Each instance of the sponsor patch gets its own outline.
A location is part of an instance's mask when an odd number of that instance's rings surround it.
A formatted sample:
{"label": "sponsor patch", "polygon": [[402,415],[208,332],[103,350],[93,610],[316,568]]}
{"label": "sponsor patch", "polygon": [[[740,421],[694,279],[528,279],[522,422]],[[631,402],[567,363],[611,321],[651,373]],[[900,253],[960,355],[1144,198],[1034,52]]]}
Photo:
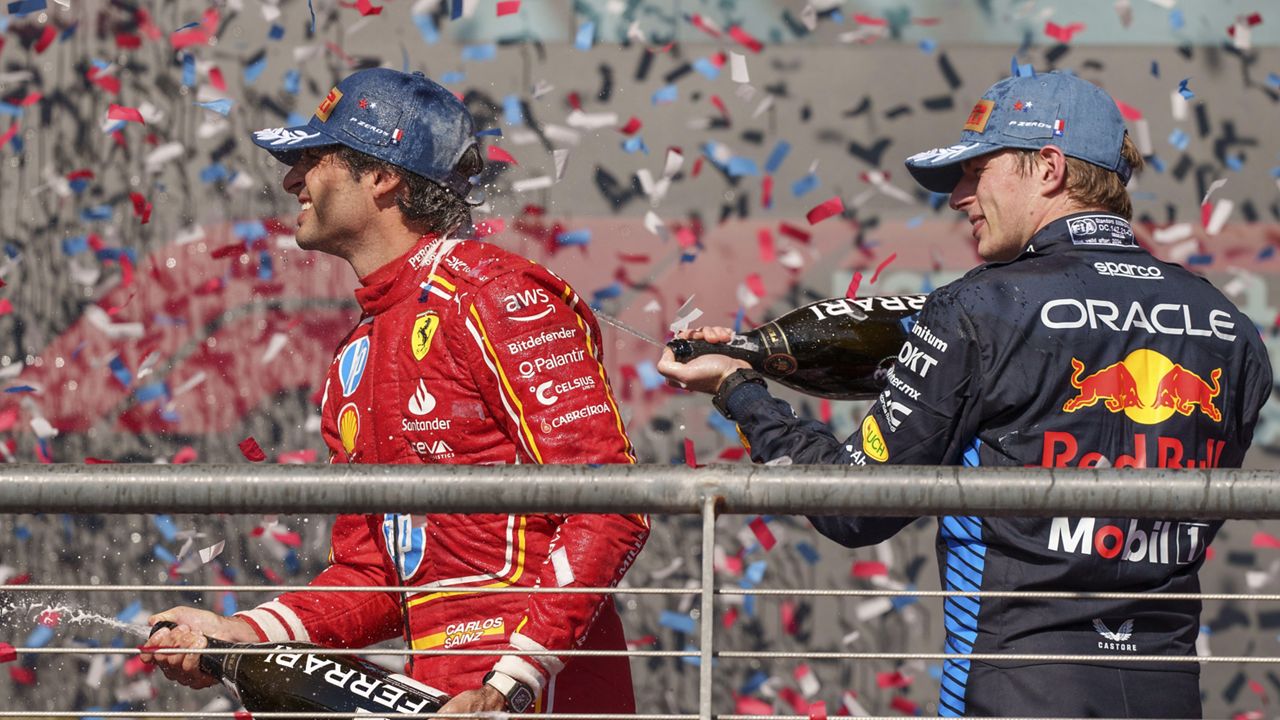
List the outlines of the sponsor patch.
{"label": "sponsor patch", "polygon": [[978,100],[973,107],[963,127],[964,130],[975,132],[980,134],[984,132],[991,114],[994,107],[994,101],[985,98]]}
{"label": "sponsor patch", "polygon": [[409,411],[414,415],[420,417],[430,414],[436,408],[436,399],[427,389],[423,379],[419,377],[416,391],[410,398],[408,404]]}
{"label": "sponsor patch", "polygon": [[873,416],[869,415],[864,419],[861,427],[863,444],[863,451],[872,459],[882,463],[887,462],[889,458],[889,452],[882,433],[877,422]]}
{"label": "sponsor patch", "polygon": [[361,382],[367,363],[370,347],[369,337],[366,335],[349,344],[343,350],[339,359],[339,376],[342,387],[343,397],[348,397],[353,394]]}
{"label": "sponsor patch", "polygon": [[1122,218],[1099,214],[1072,218],[1066,222],[1073,245],[1102,245],[1122,247],[1131,247],[1137,245],[1130,224]]}
{"label": "sponsor patch", "polygon": [[360,429],[360,419],[358,409],[354,403],[348,403],[341,408],[338,418],[339,435],[343,447],[348,456],[354,452]]}
{"label": "sponsor patch", "polygon": [[331,114],[337,103],[341,100],[343,94],[335,85],[320,103],[315,112],[316,117],[322,122],[327,122]]}
{"label": "sponsor patch", "polygon": [[1151,425],[1163,422],[1176,413],[1189,417],[1198,411],[1216,423],[1222,421],[1222,413],[1213,400],[1220,395],[1222,368],[1216,368],[1209,372],[1209,381],[1162,354],[1149,349],[1138,349],[1128,354],[1124,359],[1088,373],[1085,363],[1075,358],[1071,358],[1072,372],[1069,383],[1077,391],[1063,406],[1063,412],[1073,413],[1100,404],[1111,413],[1123,412],[1129,419],[1140,424]]}
{"label": "sponsor patch", "polygon": [[411,333],[411,347],[415,360],[422,361],[429,352],[434,335],[440,324],[440,317],[433,312],[419,314],[415,319]]}
{"label": "sponsor patch", "polygon": [[[386,551],[394,563],[398,557],[401,580],[407,580],[413,576],[421,566],[426,543],[426,529],[424,524],[415,524],[411,514],[385,514],[382,527]],[[398,540],[398,553],[396,550]]]}
{"label": "sponsor patch", "polygon": [[1158,280],[1163,279],[1163,269],[1157,266],[1119,262],[1106,261],[1102,262],[1096,262],[1092,265],[1097,273],[1104,276],[1133,279],[1153,279]]}

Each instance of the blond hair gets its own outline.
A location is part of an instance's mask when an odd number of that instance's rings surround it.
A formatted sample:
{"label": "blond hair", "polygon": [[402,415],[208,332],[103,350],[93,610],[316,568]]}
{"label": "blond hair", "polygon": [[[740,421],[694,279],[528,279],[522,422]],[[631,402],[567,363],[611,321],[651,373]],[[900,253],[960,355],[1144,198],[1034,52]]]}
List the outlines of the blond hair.
{"label": "blond hair", "polygon": [[[1069,198],[1086,209],[1101,209],[1131,220],[1133,213],[1132,202],[1125,184],[1117,173],[1086,161],[1071,157],[1066,157],[1065,187]],[[1120,153],[1135,175],[1144,169],[1146,163],[1135,145],[1126,132]],[[1038,151],[1017,149],[1019,175],[1026,176],[1032,171]]]}

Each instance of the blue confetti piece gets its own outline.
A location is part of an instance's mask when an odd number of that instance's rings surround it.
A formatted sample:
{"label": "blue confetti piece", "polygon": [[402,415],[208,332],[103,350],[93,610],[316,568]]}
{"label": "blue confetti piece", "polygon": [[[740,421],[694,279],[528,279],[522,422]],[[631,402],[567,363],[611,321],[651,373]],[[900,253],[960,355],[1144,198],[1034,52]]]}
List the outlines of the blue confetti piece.
{"label": "blue confetti piece", "polygon": [[714,80],[718,78],[720,74],[720,68],[715,65],[708,57],[702,57],[693,62],[693,68],[709,79]]}
{"label": "blue confetti piece", "polygon": [[735,156],[729,160],[726,169],[727,173],[732,177],[751,176],[757,176],[760,174],[757,164],[753,159],[742,156]]}
{"label": "blue confetti piece", "polygon": [[108,135],[123,130],[126,124],[126,121],[120,120],[111,123],[103,128],[103,133]]}
{"label": "blue confetti piece", "polygon": [[235,614],[238,610],[238,604],[234,593],[227,592],[222,594],[222,614],[228,617]]}
{"label": "blue confetti piece", "polygon": [[223,116],[228,116],[232,106],[232,100],[226,98],[205,102],[197,102],[195,105],[218,113]]}
{"label": "blue confetti piece", "polygon": [[616,282],[597,290],[593,294],[592,304],[594,308],[601,300],[619,297],[624,290],[620,282]]}
{"label": "blue confetti piece", "polygon": [[168,550],[161,545],[157,544],[153,546],[152,551],[156,558],[169,565],[176,563],[176,557]]}
{"label": "blue confetti piece", "polygon": [[270,254],[264,250],[259,252],[259,262],[257,276],[259,280],[269,281],[274,278],[273,262]]}
{"label": "blue confetti piece", "polygon": [[316,17],[313,5],[311,0],[307,0],[308,9],[310,14],[310,33],[314,34],[316,30]]}
{"label": "blue confetti piece", "polygon": [[1179,94],[1186,99],[1189,100],[1193,99],[1195,96],[1193,92],[1189,90],[1188,85],[1190,78],[1187,78],[1179,81],[1178,90]]}
{"label": "blue confetti piece", "polygon": [[1242,155],[1229,155],[1225,157],[1225,163],[1230,170],[1238,172],[1243,169],[1244,159]]}
{"label": "blue confetti piece", "polygon": [[1187,265],[1201,266],[1213,264],[1214,256],[1211,254],[1196,254],[1188,257],[1186,261]]}
{"label": "blue confetti piece", "polygon": [[434,45],[440,42],[440,36],[434,21],[430,15],[423,13],[413,15],[413,20],[425,43],[429,45]]}
{"label": "blue confetti piece", "polygon": [[161,534],[166,542],[171,542],[176,539],[178,530],[171,517],[163,514],[151,516],[152,523]]}
{"label": "blue confetti piece", "polygon": [[109,367],[116,379],[126,388],[130,386],[133,378],[131,373],[120,357],[116,354],[109,362]]}
{"label": "blue confetti piece", "polygon": [[267,57],[264,55],[245,67],[244,72],[244,81],[246,85],[252,85],[258,80],[266,68],[267,64]]}
{"label": "blue confetti piece", "polygon": [[736,311],[733,329],[735,333],[737,332],[741,332],[743,324],[745,320],[745,309],[740,306]]}
{"label": "blue confetti piece", "polygon": [[164,382],[158,382],[140,386],[135,392],[135,398],[138,403],[145,403],[154,400],[169,397],[169,390],[167,386]]}
{"label": "blue confetti piece", "polygon": [[905,227],[908,229],[914,229],[920,227],[924,221],[924,217],[921,215],[916,215],[909,219],[906,223]]}
{"label": "blue confetti piece", "polygon": [[[904,607],[914,604],[918,602],[918,597],[911,595],[899,595],[901,596],[896,596],[891,599],[891,604],[894,610],[900,610]],[[908,590],[915,590],[915,585],[908,585]]]}
{"label": "blue confetti piece", "polygon": [[489,136],[498,137],[502,137],[503,135],[501,128],[496,127],[493,128],[482,130],[475,133],[477,137]]}
{"label": "blue confetti piece", "polygon": [[270,40],[277,41],[283,38],[285,33],[285,29],[282,25],[274,24],[270,28],[268,34]]}
{"label": "blue confetti piece", "polygon": [[1271,245],[1268,245],[1259,252],[1257,256],[1257,260],[1264,260],[1269,259],[1275,255],[1275,246]]}
{"label": "blue confetti piece", "polygon": [[55,634],[53,628],[41,624],[37,624],[28,636],[25,644],[27,647],[40,648],[45,647],[53,638]]}
{"label": "blue confetti piece", "polygon": [[665,610],[661,612],[659,623],[663,626],[678,632],[686,634],[693,634],[696,630],[696,621],[688,615]]}
{"label": "blue confetti piece", "polygon": [[465,73],[458,71],[452,71],[446,73],[441,76],[440,81],[443,84],[455,84],[465,82]]}
{"label": "blue confetti piece", "polygon": [[143,607],[143,602],[139,599],[135,599],[119,613],[117,615],[115,619],[121,622],[131,622],[141,611]]}
{"label": "blue confetti piece", "polygon": [[595,22],[588,21],[580,25],[575,36],[575,48],[582,51],[590,50],[593,44],[595,31]]}
{"label": "blue confetti piece", "polygon": [[673,84],[669,84],[655,91],[651,97],[651,105],[658,105],[672,103],[678,101],[678,87]]}
{"label": "blue confetti piece", "polygon": [[694,252],[686,252],[681,255],[680,260],[680,264],[692,263],[698,258],[698,254]]}
{"label": "blue confetti piece", "polygon": [[1168,139],[1169,143],[1180,151],[1185,151],[1189,143],[1189,135],[1181,129],[1174,129]]}
{"label": "blue confetti piece", "polygon": [[1153,77],[1158,78],[1160,77],[1159,62],[1152,59],[1150,67],[1150,72]]}
{"label": "blue confetti piece", "polygon": [[47,6],[46,0],[19,0],[8,3],[8,11],[11,16],[20,17],[33,13],[45,10]]}
{"label": "blue confetti piece", "polygon": [[299,71],[295,69],[290,69],[285,74],[283,80],[283,87],[286,93],[296,96],[300,90],[300,81],[301,77]]}
{"label": "blue confetti piece", "polygon": [[464,46],[461,52],[461,58],[465,61],[470,61],[481,62],[493,60],[496,56],[497,47],[496,44],[490,43]]}
{"label": "blue confetti piece", "polygon": [[182,86],[189,88],[194,87],[196,83],[196,63],[193,55],[184,53],[183,57]]}
{"label": "blue confetti piece", "polygon": [[1030,64],[1019,64],[1016,55],[1011,58],[1011,74],[1016,77],[1035,77],[1035,72],[1033,66]]}
{"label": "blue confetti piece", "polygon": [[743,604],[743,612],[748,616],[754,618],[756,615],[756,607],[757,597],[754,595],[748,595],[744,597]]}
{"label": "blue confetti piece", "polygon": [[20,134],[16,134],[10,139],[10,144],[16,153],[21,154],[25,146],[25,142]]}
{"label": "blue confetti piece", "polygon": [[61,32],[60,37],[60,41],[64,41],[73,37],[76,33],[78,29],[79,21],[76,21]]}
{"label": "blue confetti piece", "polygon": [[262,221],[256,220],[252,221],[234,222],[233,229],[234,236],[244,241],[249,244],[267,237],[267,231]]}
{"label": "blue confetti piece", "polygon": [[1169,18],[1170,26],[1172,30],[1177,31],[1182,30],[1185,26],[1185,18],[1181,9],[1175,8],[1170,11]]}
{"label": "blue confetti piece", "polygon": [[450,20],[456,20],[462,17],[464,10],[464,0],[452,0],[450,16]]}
{"label": "blue confetti piece", "polygon": [[519,126],[524,124],[523,110],[520,97],[515,94],[510,94],[505,96],[503,101],[504,115],[504,122],[510,126]]}
{"label": "blue confetti piece", "polygon": [[18,247],[11,243],[5,243],[4,248],[6,255],[12,259],[16,258],[20,255],[20,251]]}
{"label": "blue confetti piece", "polygon": [[35,391],[34,386],[24,385],[13,386],[5,388],[4,392],[10,394],[30,393]]}
{"label": "blue confetti piece", "polygon": [[792,184],[791,191],[794,197],[800,197],[815,189],[819,184],[819,177],[815,174],[808,174],[798,180]]}
{"label": "blue confetti piece", "polygon": [[[686,656],[681,658],[683,663],[696,667],[700,667],[701,661],[701,656]],[[686,652],[697,652],[698,648],[694,645],[688,642],[683,649]],[[717,663],[713,658],[712,663],[713,668]]]}
{"label": "blue confetti piece", "polygon": [[89,185],[90,181],[86,178],[76,178],[78,179],[71,180],[69,184],[71,190],[78,195],[82,194]]}
{"label": "blue confetti piece", "polygon": [[776,173],[790,152],[791,146],[786,140],[779,140],[770,153],[765,165],[765,172],[771,175]]}
{"label": "blue confetti piece", "polygon": [[583,229],[561,232],[555,236],[556,244],[564,246],[572,245],[581,246],[588,245],[591,241],[591,231],[588,229]]}
{"label": "blue confetti piece", "polygon": [[655,390],[660,387],[665,383],[665,379],[656,369],[655,365],[652,361],[646,360],[636,364],[634,367],[636,371],[643,388],[647,391]]}
{"label": "blue confetti piece", "polygon": [[743,582],[750,582],[752,587],[759,584],[763,579],[768,566],[767,561],[761,560],[749,564],[744,573],[744,578]]}
{"label": "blue confetti piece", "polygon": [[24,110],[22,107],[5,102],[0,102],[0,115],[5,115],[16,118],[20,118],[23,114]]}
{"label": "blue confetti piece", "polygon": [[62,239],[62,249],[65,255],[72,256],[85,252],[89,249],[88,241],[86,236],[76,236]]}
{"label": "blue confetti piece", "polygon": [[195,28],[200,26],[200,21],[191,21],[177,28],[173,31],[174,33],[179,32],[186,30]]}
{"label": "blue confetti piece", "polygon": [[1165,171],[1165,165],[1162,159],[1157,155],[1153,155],[1145,159],[1148,166],[1152,168],[1155,172],[1162,173]]}
{"label": "blue confetti piece", "polygon": [[28,541],[32,535],[30,529],[25,526],[19,526],[15,528],[14,534],[16,539],[20,541]]}
{"label": "blue confetti piece", "polygon": [[715,409],[708,411],[707,424],[718,433],[732,442],[737,442],[739,439],[737,424],[722,415]]}
{"label": "blue confetti piece", "polygon": [[623,150],[629,154],[635,154],[638,152],[645,155],[649,155],[649,151],[641,136],[635,135],[623,141],[622,146]]}
{"label": "blue confetti piece", "polygon": [[756,692],[759,689],[769,680],[769,675],[761,670],[755,670],[748,678],[744,684],[740,689],[739,694],[744,695],[749,695]]}
{"label": "blue confetti piece", "polygon": [[1199,630],[1200,634],[1208,636],[1213,634],[1212,628],[1207,625],[1202,625]]}
{"label": "blue confetti piece", "polygon": [[934,53],[937,48],[937,45],[935,41],[929,38],[924,38],[919,43],[919,49],[924,53],[930,55]]}
{"label": "blue confetti piece", "polygon": [[794,544],[796,550],[809,565],[816,565],[820,559],[820,555],[817,549],[807,542],[801,541]]}
{"label": "blue confetti piece", "polygon": [[1266,83],[1274,89],[1280,90],[1280,74],[1274,73],[1268,73]]}

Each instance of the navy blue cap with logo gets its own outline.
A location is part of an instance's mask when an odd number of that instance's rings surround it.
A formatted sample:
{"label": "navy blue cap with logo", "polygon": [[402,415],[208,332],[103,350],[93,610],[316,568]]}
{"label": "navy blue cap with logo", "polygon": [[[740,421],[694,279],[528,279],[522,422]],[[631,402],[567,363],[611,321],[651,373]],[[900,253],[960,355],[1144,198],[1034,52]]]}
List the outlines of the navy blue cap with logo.
{"label": "navy blue cap with logo", "polygon": [[456,172],[455,167],[465,152],[476,144],[473,118],[465,106],[448,90],[419,72],[407,73],[385,68],[373,68],[356,72],[342,80],[326,95],[307,124],[293,127],[264,129],[254,132],[253,141],[286,164],[295,164],[304,149],[340,144],[385,161],[445,186],[460,196],[466,197],[472,186],[470,179]]}
{"label": "navy blue cap with logo", "polygon": [[992,85],[969,113],[959,144],[918,153],[907,159],[906,166],[917,182],[932,192],[951,193],[963,175],[961,162],[1006,148],[1037,150],[1048,145],[1057,146],[1064,154],[1116,172],[1126,184],[1133,172],[1121,151],[1126,130],[1125,122],[1113,98],[1096,85],[1066,72],[1053,72],[1006,78]]}

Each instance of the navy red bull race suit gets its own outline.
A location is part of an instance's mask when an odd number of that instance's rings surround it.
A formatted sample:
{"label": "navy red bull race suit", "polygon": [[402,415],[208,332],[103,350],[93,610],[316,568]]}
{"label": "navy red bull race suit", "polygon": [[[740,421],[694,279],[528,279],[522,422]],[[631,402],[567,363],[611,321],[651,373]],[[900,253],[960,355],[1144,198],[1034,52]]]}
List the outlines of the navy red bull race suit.
{"label": "navy red bull race suit", "polygon": [[[851,438],[839,443],[822,424],[797,419],[789,406],[756,383],[741,383],[726,406],[749,442],[753,460],[807,463],[1186,468],[1240,467],[1273,380],[1257,327],[1209,283],[1177,265],[1159,262],[1136,243],[1129,223],[1117,216],[1096,212],[1061,217],[1037,233],[1015,261],[984,265],[928,296],[892,369],[887,387]],[[950,597],[944,603],[947,653],[1087,655],[1097,659],[1087,663],[945,661],[939,709],[941,716],[1044,715],[1079,717],[1200,717],[1197,663],[1124,663],[1122,655],[1194,655],[1200,602],[1036,598],[1037,590],[1195,593],[1199,588],[1197,573],[1220,523],[1183,519],[1099,517],[1011,518],[943,517],[936,541],[942,584],[949,591],[1026,591],[1033,594],[1013,599]],[[851,548],[875,544],[894,534],[916,518],[812,517],[821,533]]]}
{"label": "navy red bull race suit", "polygon": [[[328,373],[322,405],[322,432],[333,462],[423,464],[634,463],[634,454],[604,370],[598,326],[590,310],[569,285],[542,266],[487,243],[425,237],[409,253],[366,276],[356,294],[363,312],[360,322],[340,346]],[[301,640],[337,647],[361,647],[405,635],[415,650],[626,650],[622,626],[611,596],[596,594],[467,593],[458,589],[490,587],[607,587],[617,585],[644,544],[649,531],[647,516],[606,514],[389,514],[339,516],[333,526],[330,565],[312,583],[318,585],[415,587],[410,593],[291,592],[237,616],[248,621],[263,641]],[[529,685],[538,699],[531,712],[632,713],[635,705],[627,657],[575,658],[550,655],[428,655],[413,658],[410,675],[451,695],[477,687],[492,668]]]}

